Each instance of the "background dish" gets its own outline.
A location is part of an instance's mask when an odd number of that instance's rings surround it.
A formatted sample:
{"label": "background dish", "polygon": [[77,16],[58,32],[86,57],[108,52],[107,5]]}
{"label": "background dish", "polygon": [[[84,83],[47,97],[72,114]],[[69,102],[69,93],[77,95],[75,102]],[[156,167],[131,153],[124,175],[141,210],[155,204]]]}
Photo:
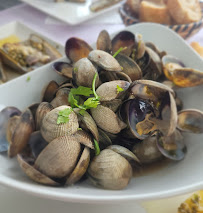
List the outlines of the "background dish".
{"label": "background dish", "polygon": [[[64,47],[60,44],[48,38],[33,30],[27,26],[21,23],[16,21],[17,22],[12,22],[8,24],[4,25],[0,27],[0,40],[1,40],[10,36],[16,36],[20,41],[24,41],[28,39],[31,34],[39,35],[39,36],[45,40],[55,48],[63,55],[65,54],[64,51]],[[8,78],[8,80],[10,80],[19,76],[23,74],[15,71],[13,71],[13,69],[7,66],[5,67]]]}
{"label": "background dish", "polygon": [[[111,203],[116,202],[150,200],[173,196],[197,190],[203,186],[203,170],[200,169],[203,156],[202,153],[203,146],[202,139],[202,135],[187,135],[186,140],[188,151],[186,157],[183,161],[176,163],[171,163],[158,171],[139,177],[133,178],[131,182],[125,190],[119,191],[102,190],[94,188],[87,182],[82,182],[71,187],[63,188],[49,187],[36,184],[27,178],[21,171],[15,159],[11,160],[5,155],[0,155],[0,183],[38,196],[65,201],[89,203]],[[29,74],[31,80],[26,83],[27,74],[5,84],[0,87],[0,104],[8,105],[13,105],[23,109],[31,103],[39,102],[41,91],[48,82],[53,79],[60,81],[62,80],[55,72],[50,72],[51,66],[47,65],[36,70]],[[150,41],[156,44],[162,50],[166,50],[168,53],[180,58],[187,66],[199,69],[203,68],[203,61],[198,54],[193,51],[191,47],[186,44],[185,41],[172,31],[161,25],[156,24],[142,23],[126,28],[126,30],[142,34],[145,41]],[[198,108],[203,111],[203,103],[200,95],[203,87],[179,90],[179,96],[183,99],[185,108]]]}
{"label": "background dish", "polygon": [[66,23],[70,25],[76,25],[88,20],[92,19],[109,11],[117,9],[121,4],[123,1],[112,6],[97,12],[91,12],[89,9],[89,5],[91,4],[91,0],[87,0],[87,2],[85,3],[76,3],[68,2],[56,3],[48,1],[32,0],[22,0],[20,1],[24,2],[37,9]]}
{"label": "background dish", "polygon": [[[203,26],[203,3],[201,3],[202,11],[202,17],[200,21],[191,23],[190,24],[186,24],[168,25],[164,25],[166,26],[173,30],[185,39],[190,37],[199,31]],[[138,18],[131,16],[127,10],[126,12],[125,5],[124,3],[119,9],[119,12],[124,24],[127,26],[134,24],[140,23],[140,21]]]}

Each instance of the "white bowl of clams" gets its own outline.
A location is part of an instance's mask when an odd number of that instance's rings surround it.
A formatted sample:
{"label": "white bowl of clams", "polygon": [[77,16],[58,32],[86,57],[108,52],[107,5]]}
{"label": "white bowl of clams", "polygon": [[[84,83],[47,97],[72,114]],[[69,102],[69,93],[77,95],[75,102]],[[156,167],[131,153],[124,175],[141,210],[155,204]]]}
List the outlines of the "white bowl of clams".
{"label": "white bowl of clams", "polygon": [[156,24],[143,23],[128,27],[122,31],[109,36],[107,31],[101,32],[93,49],[81,38],[69,38],[66,43],[66,53],[69,59],[65,57],[50,65],[46,65],[0,86],[0,105],[7,107],[1,111],[0,158],[0,183],[34,195],[68,202],[89,203],[117,203],[129,201],[136,201],[151,200],[178,195],[203,188],[203,172],[202,168],[203,152],[203,112],[202,88],[203,80],[203,61],[182,38],[166,27]]}

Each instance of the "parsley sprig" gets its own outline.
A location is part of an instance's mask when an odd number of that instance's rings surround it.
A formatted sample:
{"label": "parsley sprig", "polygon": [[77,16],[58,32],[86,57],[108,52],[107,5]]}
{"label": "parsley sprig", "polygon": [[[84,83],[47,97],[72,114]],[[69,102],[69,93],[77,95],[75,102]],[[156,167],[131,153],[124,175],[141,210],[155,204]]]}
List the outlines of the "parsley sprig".
{"label": "parsley sprig", "polygon": [[122,88],[118,85],[117,86],[117,94],[118,94],[123,91],[125,90]]}
{"label": "parsley sprig", "polygon": [[[92,88],[84,87],[85,86],[80,86],[77,88],[72,88],[70,91],[69,95],[68,100],[72,108],[76,107],[80,109],[82,109],[81,110],[80,114],[84,114],[84,110],[91,109],[91,108],[95,108],[100,104],[99,100],[100,98],[96,93],[95,87],[97,75],[98,75],[97,72],[94,76],[92,84]],[[85,100],[81,105],[80,101],[81,102],[80,94],[81,96],[89,97],[88,99]],[[90,97],[92,95],[94,95],[94,97]]]}
{"label": "parsley sprig", "polygon": [[59,111],[57,120],[57,124],[67,123],[69,120],[69,116],[73,110],[72,108],[66,108],[66,109]]}

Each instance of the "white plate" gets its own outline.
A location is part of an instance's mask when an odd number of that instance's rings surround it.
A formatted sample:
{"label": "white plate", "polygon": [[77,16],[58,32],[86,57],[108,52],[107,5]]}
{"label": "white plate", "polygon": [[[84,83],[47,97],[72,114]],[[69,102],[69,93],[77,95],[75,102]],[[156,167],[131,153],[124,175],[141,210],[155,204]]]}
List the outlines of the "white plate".
{"label": "white plate", "polygon": [[[7,24],[0,27],[0,40],[1,40],[8,37],[12,35],[14,35],[21,41],[27,40],[30,36],[31,34],[35,34],[38,35],[45,40],[59,51],[63,57],[65,54],[64,47],[60,44],[48,38],[37,32],[25,25],[19,22],[15,21]],[[11,68],[7,67],[4,67],[6,71],[6,73],[8,80],[11,80],[23,74],[16,72]],[[1,109],[1,105],[0,107]]]}
{"label": "white plate", "polygon": [[[188,152],[184,160],[180,162],[174,162],[159,170],[141,177],[133,178],[126,189],[119,191],[104,190],[92,187],[88,181],[69,187],[50,187],[37,184],[31,181],[20,169],[15,159],[8,159],[5,155],[0,155],[0,183],[38,196],[59,200],[84,203],[111,203],[115,202],[119,203],[123,201],[136,201],[157,199],[167,197],[178,195],[197,190],[203,188],[203,172],[202,168],[203,154],[203,135],[196,135],[188,134],[185,140],[188,148]],[[49,81],[54,79],[58,81],[62,80],[58,75],[51,70],[51,65],[47,65],[36,70],[29,74],[31,80],[26,82],[27,74],[5,84],[0,87],[0,103],[7,106],[12,105],[16,106],[22,109],[31,104],[40,101],[41,91]],[[143,36],[144,40],[154,42],[161,50],[165,50],[169,53],[181,59],[187,66],[202,69],[203,65],[203,61],[192,49],[186,42],[175,33],[166,27],[156,24],[143,23],[125,28],[135,33],[140,32]],[[183,99],[185,108],[197,108],[203,110],[202,87],[195,87],[197,88],[182,89],[178,92],[179,96]]]}
{"label": "white plate", "polygon": [[118,9],[120,5],[121,5],[123,1],[120,2],[110,7],[104,9],[97,12],[91,12],[89,8],[89,4],[90,5],[92,0],[87,0],[86,3],[78,3],[66,2],[56,3],[50,0],[21,0],[21,1],[26,3],[45,13],[58,19],[70,25],[76,25],[88,20],[92,19],[105,13],[109,11]]}

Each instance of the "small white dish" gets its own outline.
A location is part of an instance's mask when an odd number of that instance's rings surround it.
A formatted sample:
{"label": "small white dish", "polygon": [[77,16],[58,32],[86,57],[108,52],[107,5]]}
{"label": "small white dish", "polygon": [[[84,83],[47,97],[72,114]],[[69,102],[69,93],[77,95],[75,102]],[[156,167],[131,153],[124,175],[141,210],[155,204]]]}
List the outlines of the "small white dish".
{"label": "small white dish", "polygon": [[[64,47],[60,44],[54,41],[39,33],[27,26],[17,21],[15,21],[4,25],[0,27],[0,41],[5,39],[11,36],[15,36],[19,41],[24,41],[28,39],[29,39],[30,35],[33,34],[40,36],[42,38],[55,48],[63,57],[65,54]],[[9,80],[11,80],[20,76],[22,73],[17,72],[11,68],[7,66],[8,67],[4,67],[6,72],[7,78]]]}
{"label": "small white dish", "polygon": [[104,14],[105,13],[114,10],[118,10],[119,6],[124,2],[122,1],[120,2],[107,8],[101,10],[97,12],[93,12],[89,9],[90,3],[91,5],[92,0],[87,0],[86,3],[63,2],[57,3],[52,1],[46,0],[40,1],[42,0],[21,0],[21,1],[26,3],[35,8],[45,13],[62,21],[70,25],[76,25],[88,20],[93,19]]}
{"label": "small white dish", "polygon": [[14,35],[18,37],[20,40],[21,41],[27,40],[29,38],[30,34],[36,34],[43,38],[44,39],[54,47],[63,55],[65,54],[64,51],[64,47],[60,44],[37,32],[26,25],[20,22],[16,21],[9,23],[4,25],[0,27],[0,40],[4,38],[6,38],[10,36],[10,35]]}
{"label": "small white dish", "polygon": [[[37,196],[69,202],[88,203],[118,203],[130,201],[135,201],[152,200],[184,194],[190,192],[203,188],[203,172],[202,168],[203,154],[203,135],[188,134],[185,138],[185,142],[188,148],[188,152],[184,160],[177,162],[172,162],[159,170],[132,179],[128,187],[123,190],[119,191],[104,190],[93,187],[88,181],[83,182],[70,187],[59,187],[59,188],[40,185],[33,182],[21,171],[16,159],[10,159],[5,155],[0,154],[0,184],[2,184]],[[33,103],[39,102],[41,97],[41,92],[46,85],[53,79],[60,82],[63,79],[51,70],[51,64],[42,67],[28,74],[26,74],[12,81],[0,86],[0,104],[7,106],[16,106],[22,109]],[[203,65],[203,61],[183,39],[171,30],[163,26],[156,24],[144,23],[131,26],[124,29],[136,33],[141,33],[145,41],[150,41],[157,45],[159,49],[164,50],[173,55],[179,58],[188,66],[198,69],[202,69]],[[180,89],[178,94],[184,102],[184,108],[197,108],[203,111],[203,105],[202,92],[203,86],[185,89]],[[29,75],[31,80],[28,83],[26,80]],[[64,56],[63,61],[67,60]]]}

